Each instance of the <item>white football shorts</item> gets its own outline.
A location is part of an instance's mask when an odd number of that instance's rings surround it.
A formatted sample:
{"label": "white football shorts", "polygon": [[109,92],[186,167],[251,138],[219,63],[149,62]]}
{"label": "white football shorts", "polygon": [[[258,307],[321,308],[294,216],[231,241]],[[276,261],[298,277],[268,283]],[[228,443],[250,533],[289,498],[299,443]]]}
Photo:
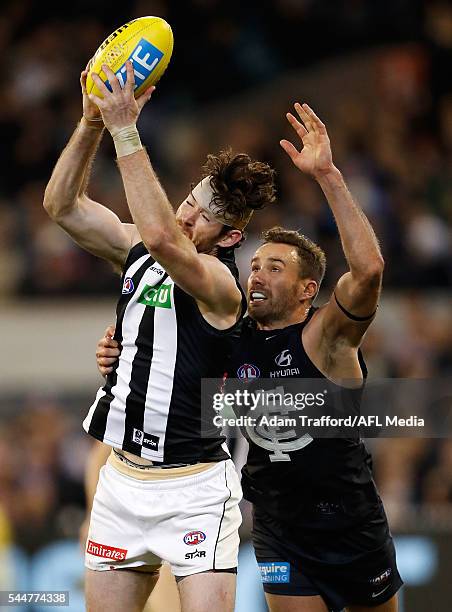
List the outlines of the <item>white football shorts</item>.
{"label": "white football shorts", "polygon": [[[99,571],[126,568],[136,568],[142,571],[151,570],[165,561],[169,563],[175,576],[186,576],[204,571],[232,569],[237,567],[239,540],[238,530],[242,519],[239,507],[242,493],[239,479],[232,460],[221,461],[196,474],[155,480],[145,480],[129,475],[136,470],[118,469],[118,459],[111,456],[101,470],[92,509],[85,558],[86,568]],[[159,470],[159,475],[163,476],[164,470]]]}

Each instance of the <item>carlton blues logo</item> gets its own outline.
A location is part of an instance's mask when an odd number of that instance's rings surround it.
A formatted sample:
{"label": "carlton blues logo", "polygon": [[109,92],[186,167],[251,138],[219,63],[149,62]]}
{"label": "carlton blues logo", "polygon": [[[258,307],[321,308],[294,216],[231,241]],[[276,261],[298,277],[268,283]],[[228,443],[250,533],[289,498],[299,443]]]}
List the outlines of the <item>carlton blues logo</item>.
{"label": "carlton blues logo", "polygon": [[255,379],[260,377],[260,370],[255,365],[246,363],[238,368],[237,373],[237,377],[242,380],[246,382],[250,380]]}
{"label": "carlton blues logo", "polygon": [[183,540],[185,544],[190,546],[197,545],[205,541],[206,540],[206,536],[204,532],[200,531],[193,531],[188,533],[184,536]]}
{"label": "carlton blues logo", "polygon": [[129,294],[133,292],[134,290],[134,286],[132,278],[128,277],[127,276],[124,281],[122,289],[122,294]]}

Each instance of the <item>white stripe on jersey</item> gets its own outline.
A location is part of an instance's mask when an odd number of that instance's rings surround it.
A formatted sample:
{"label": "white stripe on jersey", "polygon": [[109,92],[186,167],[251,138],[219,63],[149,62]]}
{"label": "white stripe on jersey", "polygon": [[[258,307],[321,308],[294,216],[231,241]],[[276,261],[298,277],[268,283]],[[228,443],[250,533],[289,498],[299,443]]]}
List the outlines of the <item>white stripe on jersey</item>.
{"label": "white stripe on jersey", "polygon": [[172,395],[177,348],[177,331],[176,310],[174,300],[174,282],[168,277],[164,283],[171,285],[171,298],[172,308],[156,308],[154,318],[154,334],[153,355],[146,393],[146,407],[144,415],[144,431],[159,437],[158,451],[142,448],[141,456],[157,461],[163,461],[166,429]]}
{"label": "white stripe on jersey", "polygon": [[[155,270],[164,270],[155,262],[153,270],[147,269],[126,308],[123,319],[122,330],[122,350],[117,371],[117,382],[111,391],[114,397],[110,405],[104,439],[106,441],[114,441],[122,445],[125,432],[125,409],[127,398],[130,393],[130,387],[132,372],[133,360],[138,349],[136,343],[140,325],[147,306],[137,301],[146,285],[153,286],[161,282],[162,275]],[[133,276],[128,272],[127,276]]]}
{"label": "white stripe on jersey", "polygon": [[[111,392],[114,398],[111,403],[104,436],[104,441],[121,447],[125,428],[125,408],[127,396],[130,392],[130,382],[133,359],[137,350],[135,342],[144,310],[147,307],[136,302],[146,282],[150,285],[153,279],[155,285],[162,275],[147,270],[135,291],[134,297],[128,303],[124,314],[122,328],[122,351],[117,370],[117,380],[116,385],[112,387]],[[147,260],[151,258],[151,254],[142,256],[129,267],[123,277],[132,277]],[[92,417],[99,400],[105,393],[100,394],[101,388],[83,423],[84,430],[88,431]]]}
{"label": "white stripe on jersey", "polygon": [[106,393],[103,388],[99,388],[96,395],[95,399],[89,410],[87,415],[84,420],[82,424],[83,428],[88,432],[92,417],[95,410],[99,401],[102,397],[106,395]]}

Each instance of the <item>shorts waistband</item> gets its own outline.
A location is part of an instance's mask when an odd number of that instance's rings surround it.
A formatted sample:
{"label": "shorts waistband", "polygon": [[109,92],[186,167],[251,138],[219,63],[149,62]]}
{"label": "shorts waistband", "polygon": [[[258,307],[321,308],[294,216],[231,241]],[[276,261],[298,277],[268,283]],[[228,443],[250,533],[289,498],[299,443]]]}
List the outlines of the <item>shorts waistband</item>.
{"label": "shorts waistband", "polygon": [[191,478],[195,477],[198,481],[210,478],[215,468],[224,463],[223,461],[212,463],[198,463],[185,465],[177,467],[167,467],[164,469],[157,469],[153,466],[144,466],[136,465],[118,453],[113,449],[107,461],[115,470],[126,476],[135,480],[148,481],[166,481],[161,484],[167,484],[167,481],[176,480],[175,486],[180,486],[179,481],[183,478]]}
{"label": "shorts waistband", "polygon": [[113,448],[113,452],[117,458],[128,466],[142,470],[168,469],[179,468],[200,464],[199,461],[187,463],[182,463],[166,464],[162,462],[157,462],[149,460],[146,460],[146,463],[141,463],[133,461],[128,457],[120,450]]}

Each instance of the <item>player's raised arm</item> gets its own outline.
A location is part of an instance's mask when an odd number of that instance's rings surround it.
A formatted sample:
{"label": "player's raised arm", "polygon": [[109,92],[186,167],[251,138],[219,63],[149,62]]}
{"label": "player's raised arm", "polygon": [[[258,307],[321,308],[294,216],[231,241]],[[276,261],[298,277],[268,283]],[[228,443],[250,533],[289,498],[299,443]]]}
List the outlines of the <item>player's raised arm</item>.
{"label": "player's raised arm", "polygon": [[104,64],[103,69],[109,80],[112,89],[111,93],[99,77],[93,73],[93,79],[104,98],[89,96],[100,108],[106,126],[112,135],[114,140],[120,169],[131,214],[143,241],[150,253],[165,269],[177,285],[212,311],[236,314],[242,299],[231,272],[218,259],[207,254],[200,254],[191,239],[186,236],[177,223],[174,211],[152,167],[148,156],[141,144],[136,126],[136,122],[142,107],[152,94],[154,86],[135,100],[133,92],[134,76],[131,63],[127,62],[127,81],[122,89],[113,72]]}
{"label": "player's raised arm", "polygon": [[287,119],[303,143],[300,152],[290,141],[282,140],[280,144],[298,169],[312,176],[319,184],[324,193],[334,215],[338,228],[344,253],[350,270],[339,279],[329,303],[320,314],[324,334],[331,341],[342,339],[352,346],[358,346],[376,311],[380,294],[384,263],[376,236],[365,214],[353,198],[340,172],[333,163],[330,142],[325,126],[308,105],[295,103],[295,109],[300,119],[288,112]]}
{"label": "player's raised arm", "polygon": [[89,198],[86,193],[91,166],[102,136],[104,126],[97,107],[88,98],[86,91],[86,83],[87,69],[81,73],[80,79],[83,95],[83,116],[68,144],[59,158],[46,188],[43,205],[51,218],[56,222],[83,248],[92,253],[109,261],[119,270],[122,266],[133,243],[139,241],[138,233],[132,224],[123,224],[114,212]]}

